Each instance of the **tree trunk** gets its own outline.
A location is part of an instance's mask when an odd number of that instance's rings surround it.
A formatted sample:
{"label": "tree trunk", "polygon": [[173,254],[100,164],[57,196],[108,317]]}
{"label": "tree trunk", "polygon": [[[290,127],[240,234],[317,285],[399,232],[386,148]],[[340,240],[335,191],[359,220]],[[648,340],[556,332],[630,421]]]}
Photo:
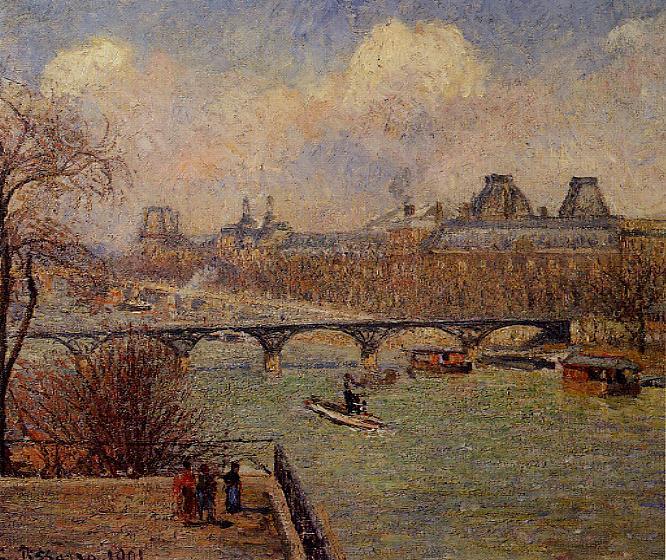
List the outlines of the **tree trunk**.
{"label": "tree trunk", "polygon": [[10,474],[10,462],[9,449],[6,440],[7,423],[6,404],[6,396],[7,394],[6,383],[2,382],[0,388],[0,476],[6,476]]}
{"label": "tree trunk", "polygon": [[29,299],[26,308],[16,331],[13,345],[10,352],[8,344],[8,322],[9,304],[11,293],[11,276],[12,258],[8,242],[4,234],[0,250],[0,407],[0,476],[8,476],[11,472],[11,463],[7,439],[7,395],[12,371],[20,352],[36,307],[38,294],[36,284],[32,272],[32,259],[29,255],[25,263],[24,276],[29,295]]}
{"label": "tree trunk", "polygon": [[6,476],[10,474],[10,462],[9,451],[6,440],[7,432],[7,394],[11,372],[6,365],[6,360],[8,352],[8,342],[7,323],[11,290],[11,256],[6,229],[2,226],[0,236],[0,411],[0,476]]}

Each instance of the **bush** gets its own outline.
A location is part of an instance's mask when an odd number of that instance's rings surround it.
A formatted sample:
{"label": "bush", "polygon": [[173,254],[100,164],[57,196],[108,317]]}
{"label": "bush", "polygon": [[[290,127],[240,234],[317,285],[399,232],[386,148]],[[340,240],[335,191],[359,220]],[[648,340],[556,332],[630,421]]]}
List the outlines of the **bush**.
{"label": "bush", "polygon": [[19,383],[19,395],[16,399],[24,423],[63,445],[70,447],[69,455],[78,455],[78,460],[65,465],[65,472],[104,474],[114,476],[125,474],[139,476],[154,474],[177,463],[191,438],[199,417],[187,405],[190,390],[188,368],[173,350],[159,341],[131,331],[127,337],[113,340],[103,345],[87,357],[76,360],[75,368],[59,372],[32,376],[29,383]]}

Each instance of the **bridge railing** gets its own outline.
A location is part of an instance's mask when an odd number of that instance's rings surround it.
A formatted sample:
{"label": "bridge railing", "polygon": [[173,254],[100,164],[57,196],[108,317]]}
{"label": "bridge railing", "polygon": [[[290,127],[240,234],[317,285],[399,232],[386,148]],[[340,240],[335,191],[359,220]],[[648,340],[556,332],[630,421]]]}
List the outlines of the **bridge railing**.
{"label": "bridge railing", "polygon": [[301,540],[306,556],[309,560],[343,560],[343,556],[325,520],[323,520],[307,496],[299,477],[289,461],[283,447],[276,442],[274,458],[274,475],[284,494],[291,516],[292,522]]}

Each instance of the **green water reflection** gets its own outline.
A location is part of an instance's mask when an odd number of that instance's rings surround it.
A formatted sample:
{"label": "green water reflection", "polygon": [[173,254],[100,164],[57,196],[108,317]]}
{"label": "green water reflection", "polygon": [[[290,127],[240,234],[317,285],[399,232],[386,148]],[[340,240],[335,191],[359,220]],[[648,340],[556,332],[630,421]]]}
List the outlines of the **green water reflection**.
{"label": "green water reflection", "polygon": [[[572,396],[561,391],[559,371],[515,372],[484,369],[462,378],[402,380],[397,384],[370,393],[370,411],[389,423],[392,429],[387,435],[369,435],[332,424],[304,410],[302,400],[312,394],[334,397],[342,390],[341,376],[351,368],[337,365],[357,359],[357,350],[294,342],[284,351],[285,376],[276,382],[263,377],[258,347],[247,344],[200,344],[193,356],[198,394],[206,409],[208,429],[214,434],[225,428],[239,435],[279,434],[315,501],[324,503],[349,559],[561,559],[646,559],[663,557],[664,414],[662,389],[646,389],[639,398],[598,399]],[[386,353],[384,360],[391,363],[402,358]]]}

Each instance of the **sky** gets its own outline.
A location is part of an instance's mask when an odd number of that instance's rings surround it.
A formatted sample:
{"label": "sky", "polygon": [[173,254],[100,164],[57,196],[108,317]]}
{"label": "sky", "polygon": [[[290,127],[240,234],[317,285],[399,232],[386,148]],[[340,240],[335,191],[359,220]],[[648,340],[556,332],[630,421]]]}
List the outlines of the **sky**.
{"label": "sky", "polygon": [[418,203],[442,199],[451,210],[480,190],[486,173],[510,173],[532,202],[556,213],[572,176],[597,176],[612,211],[629,216],[666,216],[664,100],[666,93],[664,1],[650,0],[428,0],[210,0],[134,1],[70,0],[14,0],[0,5],[0,61],[4,74],[51,95],[68,96],[92,114],[108,116],[135,179],[120,203],[97,206],[82,226],[93,241],[120,246],[133,239],[143,205],[171,205],[180,211],[184,229],[202,235],[236,220],[245,194],[260,215],[268,193],[275,197],[278,214],[300,231],[351,230],[409,197]]}

